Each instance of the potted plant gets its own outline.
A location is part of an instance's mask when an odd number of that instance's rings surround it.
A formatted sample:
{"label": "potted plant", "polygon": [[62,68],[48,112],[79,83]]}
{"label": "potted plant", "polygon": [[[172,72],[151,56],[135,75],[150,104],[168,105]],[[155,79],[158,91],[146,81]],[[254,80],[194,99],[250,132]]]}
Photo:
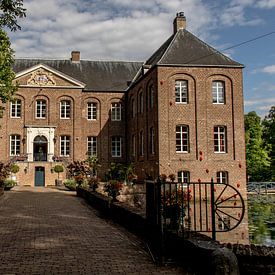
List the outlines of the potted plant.
{"label": "potted plant", "polygon": [[4,182],[4,190],[9,191],[7,190],[11,190],[16,184],[16,181],[15,181],[11,179],[6,179]]}
{"label": "potted plant", "polygon": [[12,165],[11,163],[10,170],[11,174],[12,172],[11,179],[15,181],[16,181],[16,175],[19,171],[20,169],[18,165],[14,163]]}
{"label": "potted plant", "polygon": [[58,164],[59,165],[55,165],[53,171],[58,174],[58,179],[55,180],[55,182],[56,186],[60,186],[62,183],[62,182],[59,178],[59,174],[63,172],[64,171],[64,167],[62,165]]}

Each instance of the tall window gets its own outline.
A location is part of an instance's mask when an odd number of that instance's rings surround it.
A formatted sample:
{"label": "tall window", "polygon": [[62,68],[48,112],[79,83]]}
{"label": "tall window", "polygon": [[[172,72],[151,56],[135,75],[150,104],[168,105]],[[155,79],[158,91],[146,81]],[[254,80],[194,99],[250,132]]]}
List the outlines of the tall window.
{"label": "tall window", "polygon": [[37,118],[41,119],[46,118],[46,101],[44,100],[37,100],[36,103],[36,118]]}
{"label": "tall window", "polygon": [[136,115],[136,106],[135,101],[133,98],[131,101],[132,114],[132,118],[134,118]]}
{"label": "tall window", "polygon": [[111,142],[111,149],[112,157],[121,157],[122,155],[122,138],[117,136],[116,137],[112,137]]}
{"label": "tall window", "polygon": [[87,119],[90,120],[96,120],[97,118],[97,103],[93,102],[88,102],[87,105]]}
{"label": "tall window", "polygon": [[214,104],[224,104],[225,102],[225,87],[224,82],[220,81],[213,81],[212,84],[212,99]]}
{"label": "tall window", "polygon": [[11,135],[10,138],[10,156],[13,156],[20,155],[20,135]]}
{"label": "tall window", "polygon": [[189,183],[190,181],[190,172],[188,171],[179,171],[178,174],[178,182],[185,183]]}
{"label": "tall window", "polygon": [[144,103],[143,92],[140,92],[139,97],[139,113],[143,113],[144,109]]}
{"label": "tall window", "polygon": [[217,183],[221,183],[228,184],[228,172],[226,171],[218,171],[217,174]]}
{"label": "tall window", "polygon": [[179,80],[175,82],[175,99],[176,103],[188,103],[188,82],[185,80]]}
{"label": "tall window", "polygon": [[226,127],[224,126],[215,126],[214,129],[214,152],[219,153],[226,153]]}
{"label": "tall window", "polygon": [[97,156],[97,138],[94,136],[90,136],[88,137],[87,138],[87,152],[88,156]]}
{"label": "tall window", "polygon": [[120,121],[121,119],[121,103],[112,103],[111,106],[111,120],[114,121]]}
{"label": "tall window", "polygon": [[144,155],[144,134],[142,130],[139,135],[139,155],[142,156]]}
{"label": "tall window", "polygon": [[154,129],[152,126],[150,129],[150,154],[155,154],[155,134]]}
{"label": "tall window", "polygon": [[150,85],[149,88],[149,94],[148,92],[149,100],[149,108],[153,108],[154,106],[154,100],[155,94],[153,85]]}
{"label": "tall window", "polygon": [[70,136],[61,136],[60,139],[60,155],[63,156],[69,156],[70,154]]}
{"label": "tall window", "polygon": [[185,153],[189,151],[189,127],[186,125],[177,125],[176,128],[176,152],[183,152]]}
{"label": "tall window", "polygon": [[20,118],[21,116],[21,100],[19,99],[15,99],[15,100],[11,102],[10,109],[10,117],[13,118]]}
{"label": "tall window", "polygon": [[136,135],[132,135],[132,156],[135,156],[136,154]]}
{"label": "tall window", "polygon": [[71,105],[69,100],[62,100],[60,103],[60,118],[65,119],[69,119],[70,117],[71,109]]}

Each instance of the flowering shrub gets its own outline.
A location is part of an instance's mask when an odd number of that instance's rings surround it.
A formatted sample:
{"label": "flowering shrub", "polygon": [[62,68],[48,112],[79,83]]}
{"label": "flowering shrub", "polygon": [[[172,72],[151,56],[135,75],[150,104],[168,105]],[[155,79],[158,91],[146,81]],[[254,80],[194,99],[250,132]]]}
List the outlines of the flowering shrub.
{"label": "flowering shrub", "polygon": [[116,180],[110,180],[110,181],[106,183],[104,187],[104,191],[107,192],[108,196],[114,198],[112,199],[116,199],[116,198],[119,194],[119,193],[122,188],[123,184],[120,182]]}
{"label": "flowering shrub", "polygon": [[9,164],[5,164],[1,162],[0,163],[0,186],[3,186],[4,184],[4,182],[9,175],[10,173],[10,164],[8,163]]}

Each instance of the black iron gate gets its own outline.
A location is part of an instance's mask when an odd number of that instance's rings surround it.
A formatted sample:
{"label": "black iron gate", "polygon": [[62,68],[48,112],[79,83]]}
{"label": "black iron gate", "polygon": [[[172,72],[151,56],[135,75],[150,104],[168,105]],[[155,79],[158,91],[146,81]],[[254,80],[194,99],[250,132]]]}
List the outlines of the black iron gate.
{"label": "black iron gate", "polygon": [[213,240],[216,240],[216,232],[227,232],[236,228],[241,222],[244,216],[245,208],[244,201],[239,191],[234,187],[228,184],[209,182],[193,182],[185,183],[169,182],[159,179],[156,181],[146,181],[146,212],[148,228],[152,229],[152,238],[162,246],[167,233],[172,232],[183,237],[189,232],[197,232],[210,234]]}

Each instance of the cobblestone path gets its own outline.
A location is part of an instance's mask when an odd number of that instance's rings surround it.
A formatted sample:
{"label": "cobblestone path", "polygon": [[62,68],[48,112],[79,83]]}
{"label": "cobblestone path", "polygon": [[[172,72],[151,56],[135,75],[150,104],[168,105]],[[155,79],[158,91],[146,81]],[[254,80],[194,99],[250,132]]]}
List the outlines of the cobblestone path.
{"label": "cobblestone path", "polygon": [[0,274],[128,274],[186,274],[181,268],[167,267],[157,267],[135,237],[127,232],[122,228],[99,217],[97,211],[87,206],[83,200],[76,197],[75,193],[45,188],[17,188],[5,193],[0,199]]}

